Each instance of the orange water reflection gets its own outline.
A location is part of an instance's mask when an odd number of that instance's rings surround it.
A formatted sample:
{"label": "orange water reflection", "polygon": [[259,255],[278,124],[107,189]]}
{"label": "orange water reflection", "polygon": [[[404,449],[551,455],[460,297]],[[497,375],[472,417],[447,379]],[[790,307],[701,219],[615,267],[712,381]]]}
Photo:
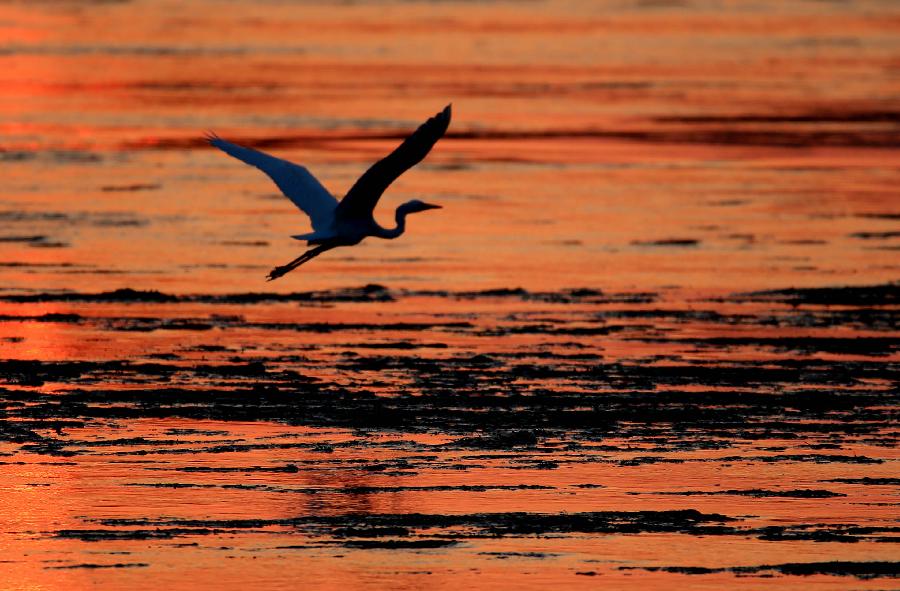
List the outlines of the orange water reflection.
{"label": "orange water reflection", "polygon": [[[887,588],[880,578],[694,575],[619,567],[723,567],[838,560],[897,560],[895,544],[870,538],[856,543],[663,532],[462,537],[459,545],[433,549],[348,548],[336,528],[273,524],[163,537],[86,540],[59,532],[102,527],[126,532],[142,525],[104,525],[103,519],[194,520],[336,518],[350,514],[558,513],[687,509],[740,517],[740,528],[849,524],[879,528],[895,521],[896,487],[860,483],[859,479],[896,479],[896,437],[876,405],[851,430],[841,431],[844,407],[810,418],[791,406],[741,430],[732,425],[697,428],[661,420],[645,433],[626,420],[614,431],[537,429],[536,444],[501,449],[453,447],[456,440],[507,432],[503,423],[470,434],[415,424],[385,430],[310,426],[276,414],[271,422],[184,417],[213,403],[172,401],[174,393],[284,394],[307,384],[404,401],[434,392],[523,396],[509,414],[528,412],[542,392],[582,394],[585,409],[629,392],[637,403],[658,394],[661,413],[672,396],[697,395],[696,414],[754,396],[877,397],[895,386],[897,301],[862,307],[733,300],[733,294],[763,289],[884,284],[898,279],[896,186],[900,178],[896,104],[900,11],[887,3],[732,2],[727,8],[654,2],[433,3],[429,2],[319,4],[198,0],[190,3],[79,2],[0,5],[0,156],[5,181],[0,206],[0,297],[50,294],[42,301],[0,300],[0,353],[4,407],[0,460],[1,586],[9,589],[224,588],[366,588],[671,588],[769,587]],[[443,204],[441,213],[414,219],[406,236],[330,253],[279,282],[264,283],[267,270],[296,256],[305,221],[262,175],[202,145],[204,129],[306,164],[337,196],[422,119],[451,100],[454,125],[426,162],[394,183],[376,215],[387,222],[395,205],[415,196]],[[397,298],[389,302],[214,301],[213,295],[337,289],[382,284]],[[199,297],[175,302],[64,300],[58,292],[95,293],[122,288]],[[754,364],[760,373],[800,367],[814,378],[761,382],[727,377]],[[668,381],[666,371],[720,369],[720,380]],[[706,494],[757,491],[827,490],[827,497]],[[441,382],[416,362],[470,375],[472,383]],[[46,410],[89,394],[96,397],[65,408],[87,421],[77,426]],[[461,292],[521,287],[532,296],[473,296]],[[183,404],[183,416],[146,417],[167,404]],[[562,290],[582,287],[604,292],[581,300]]]}

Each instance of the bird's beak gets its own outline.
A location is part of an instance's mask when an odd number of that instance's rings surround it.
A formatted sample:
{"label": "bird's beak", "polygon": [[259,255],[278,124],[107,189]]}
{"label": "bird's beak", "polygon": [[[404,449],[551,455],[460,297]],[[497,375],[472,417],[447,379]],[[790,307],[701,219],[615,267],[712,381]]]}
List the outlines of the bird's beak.
{"label": "bird's beak", "polygon": [[439,205],[429,204],[425,203],[424,205],[423,203],[423,210],[434,209],[440,209],[443,207]]}

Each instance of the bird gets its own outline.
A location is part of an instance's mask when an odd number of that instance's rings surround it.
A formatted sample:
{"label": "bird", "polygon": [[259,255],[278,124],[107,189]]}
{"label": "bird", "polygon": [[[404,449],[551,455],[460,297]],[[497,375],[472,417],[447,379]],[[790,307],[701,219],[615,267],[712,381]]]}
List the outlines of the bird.
{"label": "bird", "polygon": [[356,245],[369,236],[393,240],[405,232],[407,215],[442,207],[415,199],[406,202],[397,207],[395,212],[396,228],[384,228],[375,221],[373,213],[378,201],[389,185],[405,172],[423,160],[449,127],[453,107],[449,103],[444,109],[424,122],[391,153],[371,166],[355,183],[339,202],[305,167],[270,155],[263,152],[226,141],[213,132],[207,132],[206,139],[210,145],[243,162],[259,169],[269,176],[285,196],[309,217],[313,231],[292,236],[312,247],[287,264],[274,267],[267,276],[267,281],[275,280],[325,252],[334,248]]}

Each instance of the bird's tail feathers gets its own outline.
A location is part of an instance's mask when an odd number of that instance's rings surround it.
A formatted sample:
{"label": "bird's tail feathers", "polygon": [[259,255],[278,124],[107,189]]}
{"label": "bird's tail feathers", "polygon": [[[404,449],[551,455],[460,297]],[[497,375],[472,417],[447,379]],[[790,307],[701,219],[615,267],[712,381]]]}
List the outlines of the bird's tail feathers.
{"label": "bird's tail feathers", "polygon": [[313,231],[308,233],[290,236],[296,240],[305,241],[310,245],[323,244],[327,242],[330,242],[337,237],[334,232]]}

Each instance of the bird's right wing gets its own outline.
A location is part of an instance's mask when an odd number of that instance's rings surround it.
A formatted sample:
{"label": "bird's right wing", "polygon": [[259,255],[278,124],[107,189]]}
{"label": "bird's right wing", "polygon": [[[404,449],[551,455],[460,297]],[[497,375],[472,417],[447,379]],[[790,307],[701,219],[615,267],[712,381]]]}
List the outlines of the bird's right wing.
{"label": "bird's right wing", "polygon": [[314,230],[327,230],[334,218],[334,212],[338,202],[305,167],[269,155],[257,150],[237,145],[224,140],[211,133],[207,135],[209,143],[235,158],[260,169],[270,177],[284,194],[300,209],[310,217]]}
{"label": "bird's right wing", "polygon": [[381,196],[388,186],[402,174],[423,160],[435,144],[445,134],[451,119],[451,106],[447,105],[441,112],[430,118],[408,137],[390,154],[374,164],[357,180],[339,204],[337,214],[346,218],[365,217],[370,216]]}

